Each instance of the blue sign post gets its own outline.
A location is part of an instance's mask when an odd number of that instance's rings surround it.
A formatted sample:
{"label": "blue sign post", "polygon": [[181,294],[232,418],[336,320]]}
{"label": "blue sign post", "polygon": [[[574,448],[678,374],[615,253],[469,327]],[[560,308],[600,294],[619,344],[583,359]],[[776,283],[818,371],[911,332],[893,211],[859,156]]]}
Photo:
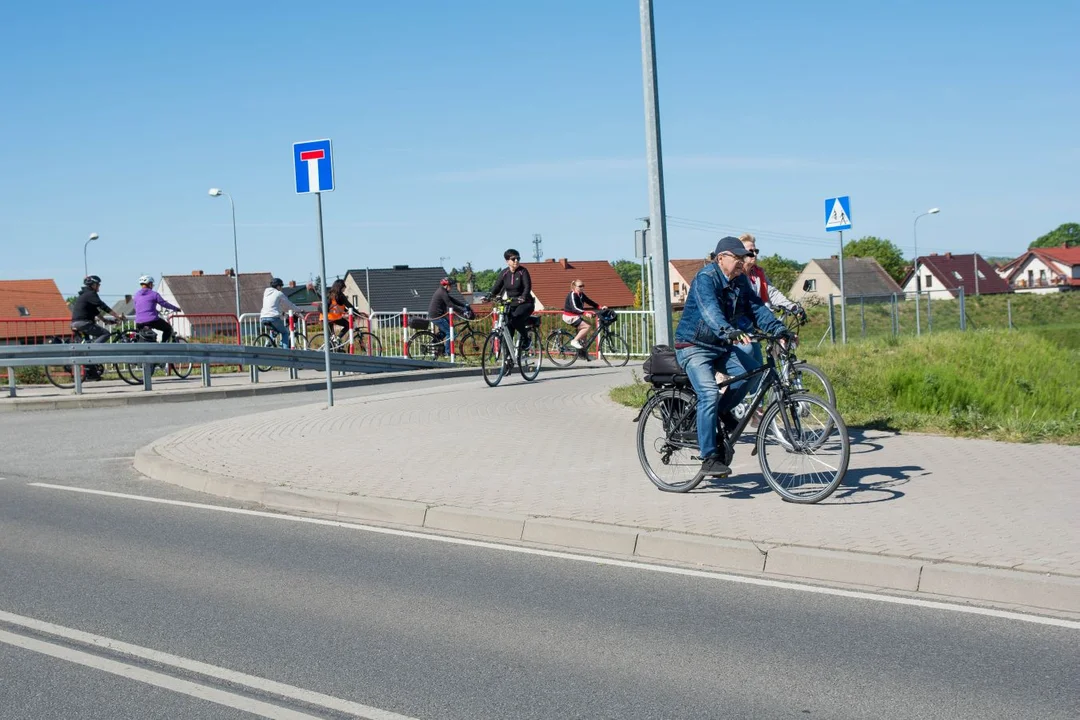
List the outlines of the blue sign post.
{"label": "blue sign post", "polygon": [[316,194],[319,248],[321,273],[321,307],[322,311],[325,365],[328,407],[333,407],[333,394],[332,373],[330,367],[330,332],[328,318],[328,300],[321,197],[322,192],[330,192],[334,190],[334,179],[331,144],[330,139],[293,143],[294,155],[295,185],[297,194]]}
{"label": "blue sign post", "polygon": [[842,196],[825,200],[825,231],[839,231],[840,248],[839,257],[839,274],[841,317],[841,329],[842,343],[846,344],[846,300],[844,280],[843,230],[851,229],[850,196]]}

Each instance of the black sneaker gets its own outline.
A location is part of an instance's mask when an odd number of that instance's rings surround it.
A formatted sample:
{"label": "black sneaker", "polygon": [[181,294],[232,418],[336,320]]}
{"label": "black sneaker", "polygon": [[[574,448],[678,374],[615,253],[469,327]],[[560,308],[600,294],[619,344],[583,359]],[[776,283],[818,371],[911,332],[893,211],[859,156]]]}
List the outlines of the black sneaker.
{"label": "black sneaker", "polygon": [[730,467],[723,462],[721,458],[713,456],[705,459],[703,462],[701,471],[703,475],[719,476],[724,477],[730,475],[731,471]]}

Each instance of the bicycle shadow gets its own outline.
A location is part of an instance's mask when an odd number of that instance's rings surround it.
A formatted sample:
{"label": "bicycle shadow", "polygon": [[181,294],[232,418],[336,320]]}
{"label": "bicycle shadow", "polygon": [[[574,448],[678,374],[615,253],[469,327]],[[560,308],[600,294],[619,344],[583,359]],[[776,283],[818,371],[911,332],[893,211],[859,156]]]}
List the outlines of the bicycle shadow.
{"label": "bicycle shadow", "polygon": [[[909,483],[913,479],[931,474],[924,467],[917,465],[902,466],[849,469],[840,485],[831,496],[818,504],[827,505],[834,504],[838,505],[871,504],[899,500],[907,494],[898,488]],[[713,493],[726,499],[745,500],[773,492],[760,471],[723,478],[706,478],[693,493]]]}

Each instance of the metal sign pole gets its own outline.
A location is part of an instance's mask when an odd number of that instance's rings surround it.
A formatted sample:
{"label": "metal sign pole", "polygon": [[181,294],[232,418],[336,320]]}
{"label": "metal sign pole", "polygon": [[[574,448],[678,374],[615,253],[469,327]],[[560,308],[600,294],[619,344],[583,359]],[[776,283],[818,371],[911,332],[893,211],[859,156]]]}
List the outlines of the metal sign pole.
{"label": "metal sign pole", "polygon": [[846,330],[846,300],[844,276],[843,234],[842,229],[839,233],[840,244],[839,259],[839,280],[841,319],[840,318],[842,344],[846,344],[847,335]]}
{"label": "metal sign pole", "polygon": [[334,407],[330,351],[330,331],[328,317],[328,296],[323,227],[323,220],[321,200],[321,192],[316,192],[318,222],[317,220],[321,274],[321,301],[323,332],[326,382],[327,388],[327,399],[328,407]]}

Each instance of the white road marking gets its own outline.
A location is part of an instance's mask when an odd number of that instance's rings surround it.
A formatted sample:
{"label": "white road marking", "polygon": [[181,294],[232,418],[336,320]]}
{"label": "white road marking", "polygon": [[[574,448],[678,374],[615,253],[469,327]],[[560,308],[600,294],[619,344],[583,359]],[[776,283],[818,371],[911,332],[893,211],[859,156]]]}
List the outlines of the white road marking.
{"label": "white road marking", "polygon": [[[410,717],[244,673],[43,621],[0,610],[0,622],[85,645],[103,649],[262,692],[370,720],[417,720]],[[136,680],[271,718],[306,719],[316,717],[250,698],[63,646],[0,630],[0,642],[6,643]]]}
{"label": "white road marking", "polygon": [[316,716],[294,711],[257,700],[135,666],[54,644],[0,630],[0,642],[144,683],[182,694],[191,696],[260,716],[277,720],[318,720]]}
{"label": "white road marking", "polygon": [[45,483],[28,483],[33,487],[104,496],[137,501],[230,513],[277,520],[326,526],[475,547],[639,570],[694,577],[811,593],[984,616],[1080,630],[1080,622],[1064,619],[944,602],[803,584],[794,582],[742,576],[711,571],[697,570],[595,556],[453,537],[426,532],[411,531],[346,522],[197,503]]}

